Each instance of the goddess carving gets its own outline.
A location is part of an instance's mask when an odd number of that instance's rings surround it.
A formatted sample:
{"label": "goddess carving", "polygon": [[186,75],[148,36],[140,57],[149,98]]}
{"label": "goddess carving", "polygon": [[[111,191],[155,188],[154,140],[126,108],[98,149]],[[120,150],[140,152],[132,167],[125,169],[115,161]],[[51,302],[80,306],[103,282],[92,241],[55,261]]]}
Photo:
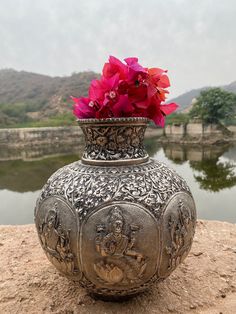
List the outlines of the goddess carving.
{"label": "goddess carving", "polygon": [[40,240],[42,245],[46,252],[49,256],[49,258],[55,258],[59,262],[64,264],[66,270],[72,272],[74,271],[74,256],[71,251],[70,244],[70,229],[66,232],[64,231],[60,222],[59,217],[57,211],[57,203],[54,204],[54,209],[49,210],[43,222],[39,231]]}
{"label": "goddess carving", "polygon": [[97,225],[97,235],[95,240],[96,246],[96,250],[102,258],[99,259],[97,263],[94,264],[94,270],[102,281],[111,284],[119,283],[126,284],[136,282],[140,280],[146,268],[146,262],[145,257],[134,248],[136,240],[135,234],[140,228],[140,226],[134,224],[126,225],[120,206],[114,206],[110,211],[108,222],[108,226],[102,225]]}
{"label": "goddess carving", "polygon": [[185,207],[181,199],[180,199],[178,204],[177,211],[178,215],[177,220],[173,213],[169,216],[168,227],[169,231],[171,240],[171,245],[166,247],[166,251],[170,256],[168,269],[172,269],[176,268],[179,263],[181,263],[182,259],[185,257],[185,253],[188,253],[189,249],[191,245],[193,234],[194,236],[194,231],[191,214],[190,210]]}

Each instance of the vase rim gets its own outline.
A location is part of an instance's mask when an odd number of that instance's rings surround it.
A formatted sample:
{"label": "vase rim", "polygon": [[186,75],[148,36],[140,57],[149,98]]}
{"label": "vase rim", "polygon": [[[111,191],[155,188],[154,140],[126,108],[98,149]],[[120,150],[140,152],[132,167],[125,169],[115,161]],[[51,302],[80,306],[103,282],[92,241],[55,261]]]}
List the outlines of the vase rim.
{"label": "vase rim", "polygon": [[122,122],[122,123],[126,122],[130,122],[139,123],[139,122],[147,124],[148,123],[151,121],[149,118],[141,117],[113,117],[109,118],[96,119],[98,118],[79,119],[75,120],[77,121],[79,125],[86,124],[95,124],[99,123],[110,124],[110,123],[114,124]]}

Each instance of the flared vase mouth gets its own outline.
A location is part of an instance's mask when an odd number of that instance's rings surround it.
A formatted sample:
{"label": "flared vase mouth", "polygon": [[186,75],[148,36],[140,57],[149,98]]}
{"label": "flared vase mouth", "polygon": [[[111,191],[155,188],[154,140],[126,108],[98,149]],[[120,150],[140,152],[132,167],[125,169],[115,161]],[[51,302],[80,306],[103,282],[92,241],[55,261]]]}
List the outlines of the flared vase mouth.
{"label": "flared vase mouth", "polygon": [[112,165],[110,166],[138,164],[147,161],[149,157],[143,145],[144,135],[149,119],[141,117],[126,117],[124,118],[89,119],[77,119],[78,123],[84,133],[86,146],[81,160],[83,163],[93,165]]}
{"label": "flared vase mouth", "polygon": [[99,119],[95,118],[83,119],[79,119],[75,120],[77,121],[79,125],[92,124],[111,124],[132,123],[136,124],[138,123],[146,125],[147,124],[151,121],[150,119],[143,117],[110,117],[112,118],[107,118]]}

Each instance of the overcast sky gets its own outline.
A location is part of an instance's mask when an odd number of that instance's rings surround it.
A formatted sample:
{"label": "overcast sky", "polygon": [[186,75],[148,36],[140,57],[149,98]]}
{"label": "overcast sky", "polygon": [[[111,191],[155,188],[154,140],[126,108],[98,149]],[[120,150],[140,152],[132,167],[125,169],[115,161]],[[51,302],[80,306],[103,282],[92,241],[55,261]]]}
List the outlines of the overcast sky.
{"label": "overcast sky", "polygon": [[138,56],[142,65],[150,67],[159,67],[168,69],[172,85],[170,92],[170,98],[194,88],[213,85],[227,84],[236,80],[236,0],[65,0],[0,0],[0,68],[11,68],[52,75],[69,75],[75,71],[93,70],[99,72],[110,54],[122,58],[130,56]]}

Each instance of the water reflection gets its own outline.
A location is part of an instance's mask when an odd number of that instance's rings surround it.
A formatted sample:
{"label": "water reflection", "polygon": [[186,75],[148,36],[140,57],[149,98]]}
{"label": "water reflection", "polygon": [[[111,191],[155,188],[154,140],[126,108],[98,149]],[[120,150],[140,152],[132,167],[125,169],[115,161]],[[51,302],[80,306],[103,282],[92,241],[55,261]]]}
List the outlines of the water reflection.
{"label": "water reflection", "polygon": [[236,183],[235,164],[228,160],[220,160],[220,157],[232,148],[234,147],[231,145],[211,146],[213,145],[206,146],[198,145],[191,146],[187,145],[179,145],[170,143],[172,144],[164,144],[163,147],[164,152],[167,158],[171,160],[176,164],[182,164],[188,161],[190,166],[194,171],[194,176],[195,180],[199,183],[200,188],[206,190],[210,191],[217,192],[223,189],[233,187]]}
{"label": "water reflection", "polygon": [[219,158],[209,160],[205,160],[198,162],[190,161],[191,168],[200,172],[199,174],[194,174],[194,178],[199,184],[201,189],[216,192],[226,188],[230,188],[236,185],[236,176],[234,171],[235,165],[229,162],[223,162],[219,161]]}
{"label": "water reflection", "polygon": [[50,175],[61,167],[67,164],[75,161],[79,159],[79,155],[64,155],[60,156],[56,156],[39,160],[32,160],[30,161],[20,160],[0,161],[0,189],[5,189],[17,192],[21,192],[35,191],[41,189],[46,182]]}
{"label": "water reflection", "polygon": [[[221,146],[182,145],[176,144],[160,144],[155,138],[150,138],[145,140],[145,145],[149,155],[173,168],[187,181],[194,196],[198,212],[198,217],[205,219],[213,219],[227,221],[236,222],[235,206],[234,206],[236,190],[236,145],[232,146],[225,145]],[[33,222],[33,210],[37,198],[42,187],[53,172],[63,166],[79,159],[82,152],[82,144],[75,146],[64,145],[61,147],[56,146],[44,147],[35,147],[19,151],[20,150],[0,150],[0,224],[24,224]]]}
{"label": "water reflection", "polygon": [[219,158],[222,155],[230,149],[233,146],[228,144],[226,145],[215,145],[217,146],[211,145],[206,146],[200,145],[183,145],[175,143],[164,143],[162,146],[164,151],[167,158],[171,160],[175,163],[178,164],[182,164],[187,161],[200,162],[204,160],[211,160]]}
{"label": "water reflection", "polygon": [[51,157],[58,155],[59,156],[64,155],[71,154],[77,155],[83,151],[83,145],[84,147],[83,141],[79,140],[77,143],[69,143],[63,144],[55,143],[52,145],[37,145],[26,147],[23,149],[4,145],[0,146],[0,161],[21,160],[28,161]]}
{"label": "water reflection", "polygon": [[78,140],[78,143],[67,143],[64,145],[60,145],[57,143],[50,145],[35,145],[21,149],[13,147],[1,146],[0,144],[0,190],[5,189],[18,192],[36,191],[41,189],[51,174],[61,167],[67,164],[78,160],[83,149],[83,142]]}
{"label": "water reflection", "polygon": [[[81,152],[83,151],[83,144],[75,146],[49,146],[33,147],[23,150],[17,150],[12,148],[8,150],[0,150],[0,190],[3,189],[19,192],[35,191],[41,189],[51,174],[61,167],[65,165],[80,159]],[[146,147],[151,157],[161,148],[157,141],[153,141],[152,139],[146,139]],[[70,151],[71,155],[65,155]]]}
{"label": "water reflection", "polygon": [[161,144],[155,139],[157,138],[146,138],[145,141],[145,148],[147,151],[150,157],[153,157],[157,152],[161,150]]}
{"label": "water reflection", "polygon": [[[80,159],[78,152],[83,151],[81,146],[66,147],[64,146],[57,149],[57,147],[45,147],[31,148],[27,150],[1,153],[0,158],[4,159],[8,157],[10,160],[0,161],[0,189],[4,189],[19,192],[35,191],[41,189],[44,184],[50,175],[62,166]],[[196,145],[192,146],[169,143],[161,144],[155,140],[151,138],[145,140],[145,146],[150,156],[152,156],[162,149],[166,157],[178,165],[183,164],[188,161],[190,166],[194,171],[194,178],[199,184],[201,189],[217,192],[225,188],[233,187],[236,183],[235,164],[227,159],[225,160],[220,160],[220,156],[229,154],[234,157],[233,151],[227,152],[233,147],[229,145],[215,146],[206,146]],[[66,155],[68,151],[77,153]],[[38,159],[42,154],[44,158]]]}

